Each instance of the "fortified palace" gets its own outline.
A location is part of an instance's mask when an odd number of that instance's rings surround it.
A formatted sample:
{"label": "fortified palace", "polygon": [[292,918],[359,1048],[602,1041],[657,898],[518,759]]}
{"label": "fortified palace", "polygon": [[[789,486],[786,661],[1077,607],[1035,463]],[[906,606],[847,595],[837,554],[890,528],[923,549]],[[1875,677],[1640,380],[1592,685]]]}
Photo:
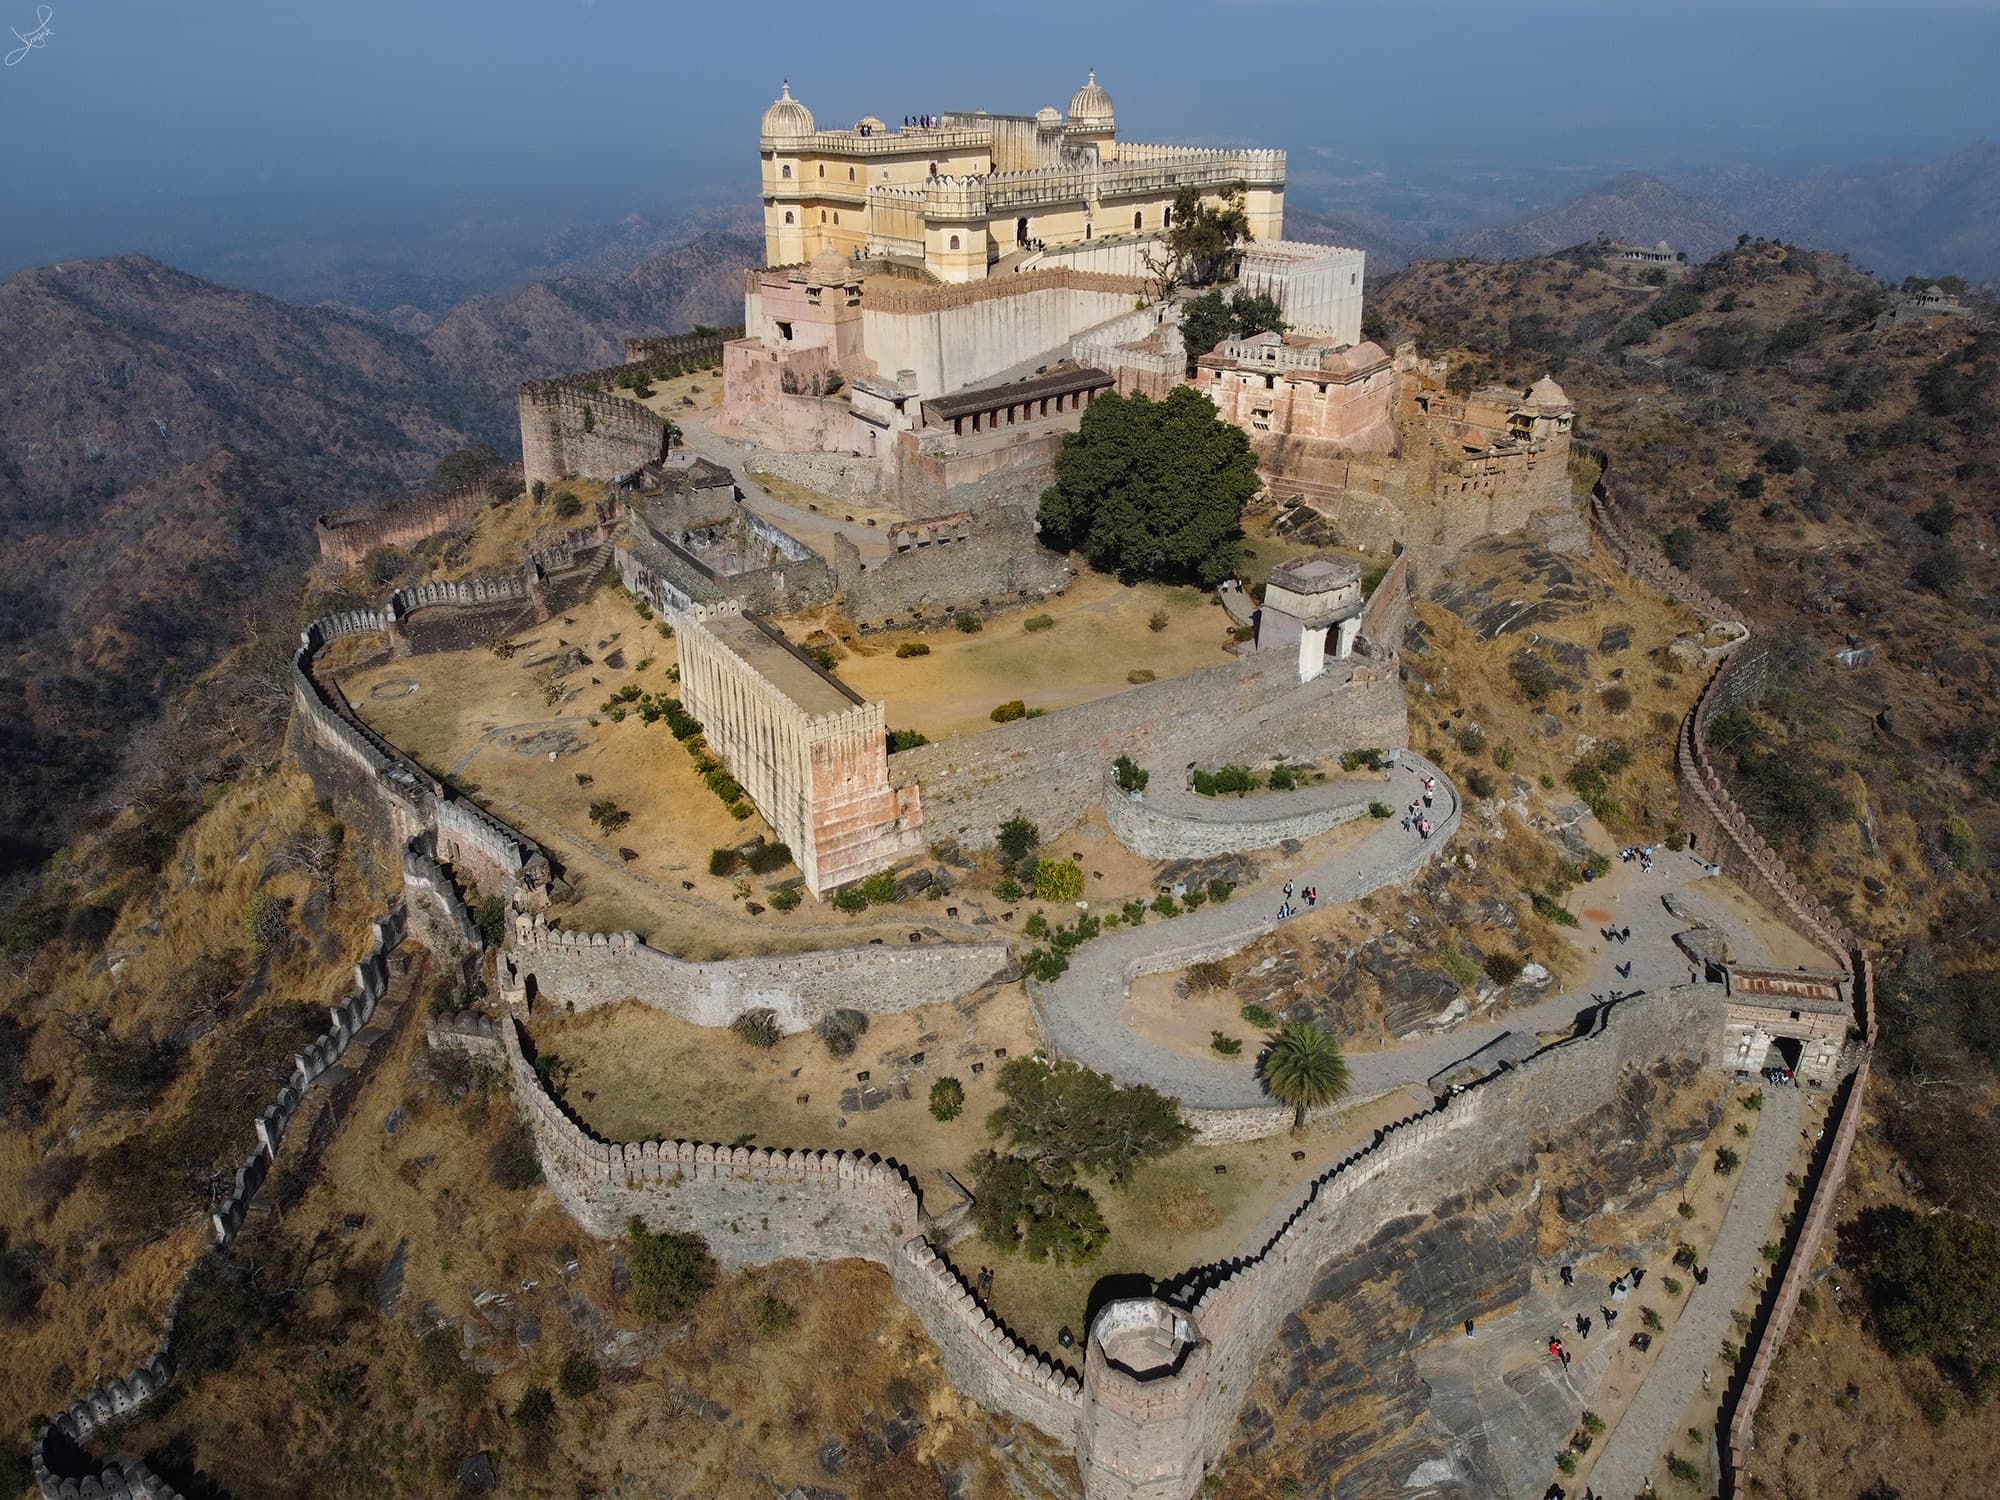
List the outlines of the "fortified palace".
{"label": "fortified palace", "polygon": [[[1361,339],[1362,253],[1283,240],[1284,155],[1124,144],[1094,75],[1059,115],[930,114],[824,132],[787,86],[761,123],[768,267],[748,272],[741,330],[628,341],[624,365],[522,384],[522,484],[603,480],[596,520],[499,575],[422,583],[309,625],[293,658],[291,752],[372,843],[402,847],[403,897],[375,925],[356,988],[255,1121],[256,1141],[210,1225],[222,1253],[253,1216],[286,1138],[324,1139],[407,1008],[406,934],[467,977],[484,971],[486,939],[461,896],[468,885],[506,901],[511,916],[491,970],[501,1014],[432,1017],[425,1040],[503,1069],[555,1197],[590,1232],[611,1238],[630,1220],[703,1234],[725,1266],[856,1256],[882,1265],[966,1397],[1032,1425],[1074,1453],[1086,1500],[1187,1500],[1207,1490],[1262,1363],[1327,1267],[1364,1251],[1383,1228],[1519,1171],[1534,1143],[1626,1102],[1626,1077],[1683,1061],[1750,1068],[1777,1037],[1798,1043],[1801,1076],[1859,1099],[1875,1028],[1868,954],[1753,832],[1706,758],[1704,722],[1760,691],[1770,650],[1628,528],[1608,487],[1592,495],[1600,536],[1622,562],[1709,621],[1716,672],[1683,725],[1676,761],[1689,840],[1807,940],[1844,957],[1844,973],[1752,970],[1703,959],[1712,980],[1614,999],[1575,1037],[1465,1058],[1436,1099],[1309,1181],[1267,1238],[1095,1312],[1072,1365],[1017,1338],[950,1258],[969,1204],[866,1152],[600,1139],[543,1085],[520,1017],[636,1001],[713,1029],[755,1012],[796,1033],[843,1006],[878,1015],[952,1003],[1018,973],[1015,946],[990,934],[690,960],[624,933],[563,928],[557,858],[368,727],[322,658],[370,661],[466,649],[563,617],[613,568],[629,593],[671,619],[686,708],[819,896],[948,839],[976,849],[1013,815],[1059,830],[1100,808],[1110,835],[1143,860],[1196,860],[1304,843],[1370,811],[1341,786],[1288,791],[1226,810],[1171,784],[1226,732],[1230,755],[1254,762],[1408,743],[1397,651],[1418,575],[1482,535],[1533,527],[1554,547],[1588,547],[1566,472],[1574,410],[1557,384],[1457,391],[1443,364]],[[1107,391],[1157,396],[1190,383],[1251,438],[1271,496],[1355,548],[1395,555],[1371,593],[1352,560],[1312,555],[1274,570],[1258,607],[1228,587],[1218,599],[1247,634],[1227,661],[888,757],[884,714],[799,651],[769,619],[833,605],[859,630],[926,628],[1063,590],[1070,569],[1037,540],[1034,507],[1063,439]],[[1181,192],[1241,196],[1252,226],[1237,284],[1277,301],[1288,329],[1191,351],[1155,269]],[[103,1462],[90,1452],[176,1377],[175,1320],[210,1257],[189,1269],[152,1355],[55,1414],[34,1440],[35,1483],[44,1500],[179,1498],[143,1461]],[[721,433],[753,444],[745,475],[780,473],[838,502],[868,496],[904,517],[871,537],[834,530],[827,557],[777,524],[787,513],[722,464],[677,454],[649,381],[722,364]],[[1086,950],[1060,996],[1028,981],[1042,1045],[1125,1076],[1128,1054],[1087,1054],[1072,1026],[1079,1001],[1148,973],[1235,951],[1276,923],[1238,903],[1244,920],[1159,954]],[[1831,1213],[1859,1110],[1843,1105],[1729,1424],[1728,1471],[1742,1474],[1761,1383]],[[321,552],[339,566],[465,522],[488,498],[468,489],[367,517],[322,517]],[[1435,836],[1373,842],[1335,901],[1408,879],[1445,848],[1459,822],[1458,792],[1441,770]],[[1289,1109],[1181,1098],[1203,1140],[1245,1140],[1284,1131]],[[1457,1307],[1423,1312],[1414,1341],[1456,1334]],[[1121,789],[1113,758],[1151,767],[1144,796]]]}

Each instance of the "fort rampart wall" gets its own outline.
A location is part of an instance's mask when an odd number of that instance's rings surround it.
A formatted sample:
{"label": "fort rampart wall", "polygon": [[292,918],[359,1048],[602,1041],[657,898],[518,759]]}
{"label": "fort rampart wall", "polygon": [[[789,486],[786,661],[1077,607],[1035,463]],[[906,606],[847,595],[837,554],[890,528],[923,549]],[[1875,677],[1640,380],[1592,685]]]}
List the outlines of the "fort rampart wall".
{"label": "fort rampart wall", "polygon": [[845,1007],[880,1015],[957,1001],[1010,970],[1010,952],[1004,943],[961,943],[892,947],[887,944],[699,962],[683,960],[645,944],[633,934],[574,933],[551,928],[541,918],[519,917],[507,961],[518,969],[513,988],[532,977],[538,1001],[581,1011],[632,999],[698,1025],[722,1028],[747,1011],[771,1009],[783,1031],[808,1030],[832,1010]]}
{"label": "fort rampart wall", "polygon": [[377,511],[328,514],[317,518],[315,530],[322,560],[344,567],[357,565],[375,549],[386,546],[406,548],[475,516],[495,501],[495,482],[505,478],[516,491],[524,484],[519,466],[509,466],[474,484],[421,496]]}
{"label": "fort rampart wall", "polygon": [[1592,514],[1609,549],[1628,569],[1712,622],[1737,623],[1743,635],[1721,649],[1722,660],[1683,720],[1676,748],[1676,772],[1682,798],[1682,823],[1695,847],[1807,940],[1844,959],[1852,978],[1859,1042],[1855,1066],[1830,1111],[1831,1134],[1808,1174],[1804,1212],[1796,1217],[1779,1273],[1769,1284],[1726,1404],[1723,1494],[1737,1494],[1749,1477],[1756,1416],[1773,1363],[1830,1226],[1857,1132],[1879,1023],[1872,956],[1842,918],[1807,889],[1736,804],[1706,751],[1711,717],[1760,698],[1770,671],[1768,645],[1756,643],[1731,609],[1670,563],[1638,532],[1610,487],[1607,455],[1597,454],[1605,474],[1592,492]]}
{"label": "fort rampart wall", "polygon": [[891,528],[892,542],[901,534],[921,534],[925,540],[871,563],[864,563],[858,548],[842,533],[836,533],[833,546],[835,587],[845,596],[845,613],[862,632],[950,619],[960,612],[986,613],[1064,591],[1071,579],[1067,560],[1038,543],[1031,513],[1018,507],[1006,506],[974,516],[960,514],[932,518],[934,525]]}
{"label": "fort rampart wall", "polygon": [[[355,992],[331,1010],[328,1030],[295,1057],[291,1078],[254,1120],[255,1143],[209,1218],[213,1251],[226,1251],[245,1221],[278,1156],[289,1127],[302,1109],[364,1067],[402,1012],[400,1004],[383,1007],[390,988],[392,955],[406,936],[406,908],[399,904],[371,925],[371,947],[354,966]],[[54,1416],[36,1437],[31,1458],[36,1484],[44,1500],[77,1500],[89,1496],[180,1500],[179,1493],[139,1460],[105,1464],[90,1460],[82,1444],[96,1431],[121,1422],[155,1400],[175,1373],[173,1343],[179,1312],[192,1285],[215,1268],[211,1255],[203,1255],[190,1266],[170,1303],[154,1352],[127,1375],[106,1381]]]}
{"label": "fort rampart wall", "polygon": [[[1195,736],[1209,738],[1232,721],[1252,719],[1259,708],[1301,688],[1292,664],[1267,655],[1242,658],[1169,680],[1136,686],[1115,696],[891,755],[889,776],[898,785],[922,782],[929,837],[952,837],[975,849],[991,845],[1001,824],[1018,813],[1048,830],[1066,826],[1099,796],[1103,769],[1122,754],[1146,762],[1160,746]],[[1401,745],[1407,724],[1400,686],[1389,673],[1370,673],[1367,680],[1326,684],[1247,748],[1249,753],[1333,753],[1343,748]]]}

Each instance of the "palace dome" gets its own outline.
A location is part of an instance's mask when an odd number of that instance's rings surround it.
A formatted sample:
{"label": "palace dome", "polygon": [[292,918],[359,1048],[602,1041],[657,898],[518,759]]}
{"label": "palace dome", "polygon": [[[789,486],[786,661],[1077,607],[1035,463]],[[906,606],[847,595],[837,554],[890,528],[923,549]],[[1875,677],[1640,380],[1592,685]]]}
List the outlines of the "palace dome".
{"label": "palace dome", "polygon": [[815,120],[808,108],[790,96],[788,79],[783,85],[781,97],[765,111],[762,121],[761,134],[767,138],[792,138],[809,136],[815,133]]}
{"label": "palace dome", "polygon": [[1087,83],[1072,96],[1067,113],[1070,125],[1110,125],[1114,118],[1112,100],[1106,91],[1096,83],[1094,69],[1089,73]]}
{"label": "palace dome", "polygon": [[807,268],[807,285],[816,287],[845,285],[851,278],[851,269],[846,257],[829,242],[810,261]]}
{"label": "palace dome", "polygon": [[1563,388],[1548,375],[1544,375],[1527,392],[1527,400],[1531,403],[1546,407],[1551,406],[1567,407],[1572,404]]}
{"label": "palace dome", "polygon": [[1036,112],[1035,118],[1039,126],[1053,126],[1061,124],[1063,118],[1060,112],[1052,106],[1045,106]]}

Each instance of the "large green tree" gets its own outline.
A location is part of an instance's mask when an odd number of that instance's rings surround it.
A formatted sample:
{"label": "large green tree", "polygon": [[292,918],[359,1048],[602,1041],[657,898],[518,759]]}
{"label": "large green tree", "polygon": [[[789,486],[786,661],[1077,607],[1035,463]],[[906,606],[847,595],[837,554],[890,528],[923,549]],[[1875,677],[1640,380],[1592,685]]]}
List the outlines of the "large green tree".
{"label": "large green tree", "polygon": [[1066,1178],[1076,1171],[1105,1172],[1114,1182],[1123,1180],[1143,1160],[1178,1148],[1193,1137],[1176,1101],[1145,1085],[1121,1086],[1110,1077],[1072,1061],[1051,1062],[1038,1056],[1010,1060],[1001,1071],[999,1085],[1004,1102],[988,1121],[993,1134],[1006,1137],[1014,1156],[1035,1162],[1049,1175]]}
{"label": "large green tree", "polygon": [[1276,300],[1266,294],[1247,294],[1239,289],[1226,299],[1221,291],[1213,291],[1188,299],[1182,306],[1181,328],[1186,355],[1188,375],[1193,376],[1198,359],[1225,339],[1246,338],[1268,331],[1284,332],[1286,327]]}
{"label": "large green tree", "polygon": [[1166,232],[1166,261],[1161,273],[1167,291],[1177,284],[1203,285],[1232,278],[1241,257],[1240,247],[1251,240],[1242,186],[1232,187],[1217,204],[1206,203],[1199,188],[1191,186],[1180,188],[1172,210],[1172,225]]}
{"label": "large green tree", "polygon": [[1336,1102],[1349,1091],[1349,1070],[1338,1039],[1309,1021],[1289,1023],[1274,1034],[1261,1062],[1262,1080],[1271,1097],[1294,1108],[1294,1130],[1303,1130],[1308,1110]]}
{"label": "large green tree", "polygon": [[1042,496],[1039,518],[1044,540],[1056,548],[1081,552],[1095,567],[1138,578],[1212,585],[1232,575],[1239,563],[1242,511],[1262,486],[1246,434],[1221,419],[1209,399],[1191,387],[1177,387],[1162,400],[1106,394],[1093,400],[1077,432],[1066,436],[1056,463],[1056,483]]}

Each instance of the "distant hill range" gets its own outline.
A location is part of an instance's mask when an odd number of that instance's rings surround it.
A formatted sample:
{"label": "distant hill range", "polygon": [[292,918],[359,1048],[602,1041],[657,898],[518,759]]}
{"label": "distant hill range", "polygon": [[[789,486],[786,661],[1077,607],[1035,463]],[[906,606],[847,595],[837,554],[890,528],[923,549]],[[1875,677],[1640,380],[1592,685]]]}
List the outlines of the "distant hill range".
{"label": "distant hill range", "polygon": [[[255,630],[287,634],[316,514],[422,488],[440,456],[478,441],[510,453],[517,445],[514,390],[520,379],[620,361],[624,336],[740,319],[743,268],[762,257],[760,237],[707,233],[603,281],[570,274],[467,300],[418,334],[343,307],[303,307],[202,279],[138,255],[37,267],[1,281],[0,401],[0,877],[26,847],[54,840],[173,691]],[[634,247],[629,240],[591,251],[616,266]]]}
{"label": "distant hill range", "polygon": [[1640,172],[1623,173],[1600,186],[1513,222],[1469,231],[1452,242],[1451,252],[1491,260],[1532,257],[1603,236],[1648,246],[1663,239],[1693,260],[1703,260],[1747,234],[1847,253],[1857,266],[1888,279],[1953,274],[1976,283],[2000,279],[2000,144],[1987,142],[1930,162],[1881,162],[1787,178],[1761,169],[1743,168],[1672,174],[1670,180]]}

